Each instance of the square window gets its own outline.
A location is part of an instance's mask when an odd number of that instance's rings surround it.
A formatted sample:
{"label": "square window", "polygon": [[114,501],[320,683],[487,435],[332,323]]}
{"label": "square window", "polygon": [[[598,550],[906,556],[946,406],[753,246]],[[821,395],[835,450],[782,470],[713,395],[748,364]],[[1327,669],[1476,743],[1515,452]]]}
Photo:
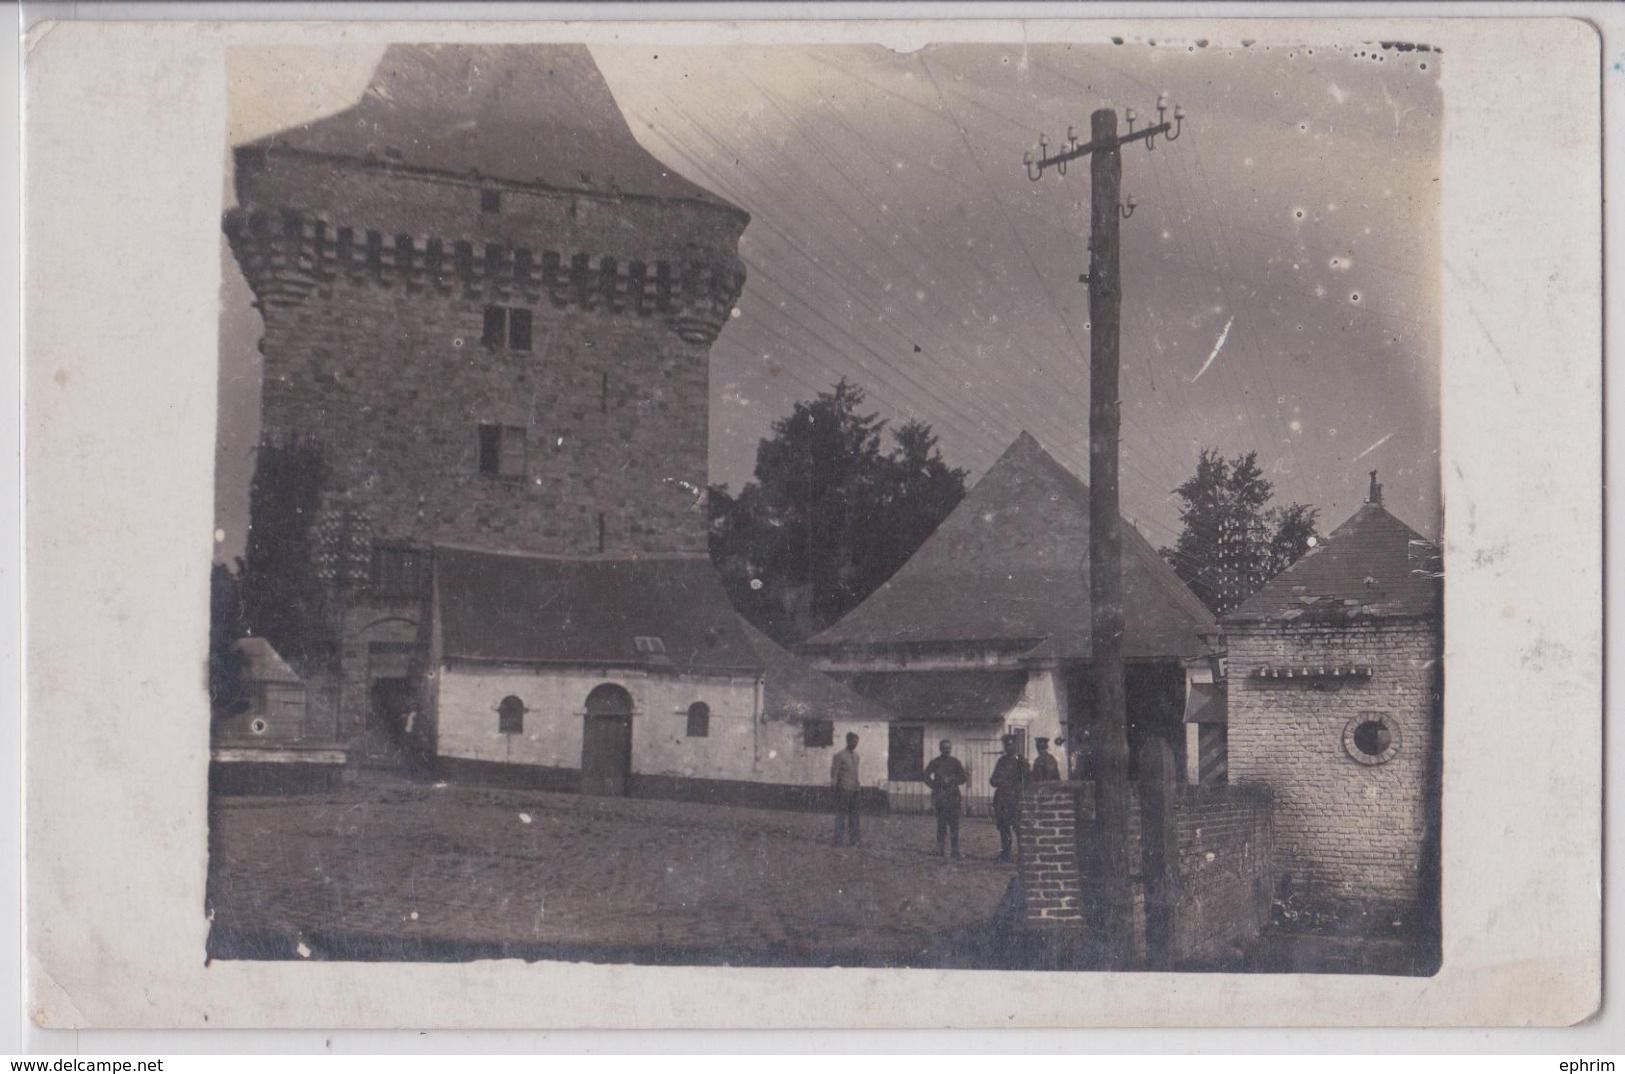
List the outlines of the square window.
{"label": "square window", "polygon": [[505,308],[493,305],[485,307],[481,341],[484,346],[498,347],[503,345],[507,331],[507,312]]}
{"label": "square window", "polygon": [[501,209],[501,191],[488,189],[480,191],[480,208],[483,213],[499,213]]}
{"label": "square window", "polygon": [[687,722],[686,733],[688,737],[708,737],[710,709],[705,702],[695,702],[687,709]]}
{"label": "square window", "polygon": [[529,352],[532,348],[532,335],[533,315],[532,310],[491,305],[484,307],[481,340],[482,345],[492,348],[506,347],[512,350]]}
{"label": "square window", "polygon": [[427,593],[429,573],[429,559],[426,551],[408,546],[380,543],[373,545],[370,575],[371,588],[375,596],[384,599],[419,599]]}
{"label": "square window", "polygon": [[892,725],[889,729],[888,756],[888,781],[917,781],[922,778],[924,769],[924,727]]}
{"label": "square window", "polygon": [[508,313],[508,345],[510,349],[529,352],[532,348],[532,312],[527,309],[510,309]]}
{"label": "square window", "polygon": [[490,424],[483,424],[478,427],[479,472],[488,475],[506,477],[523,477],[526,471],[525,429],[521,427]]}
{"label": "square window", "polygon": [[834,736],[834,729],[832,721],[822,720],[815,720],[804,723],[804,745],[810,748],[825,748],[833,746]]}

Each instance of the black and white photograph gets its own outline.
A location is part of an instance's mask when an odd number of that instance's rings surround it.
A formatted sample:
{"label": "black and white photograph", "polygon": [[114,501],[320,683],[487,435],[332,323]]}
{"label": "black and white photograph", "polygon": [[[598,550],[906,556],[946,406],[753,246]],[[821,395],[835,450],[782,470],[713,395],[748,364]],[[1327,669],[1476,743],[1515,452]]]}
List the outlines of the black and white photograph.
{"label": "black and white photograph", "polygon": [[1440,430],[1441,68],[1450,58],[1427,41],[1319,39],[1309,23],[1299,44],[1136,34],[1102,42],[744,45],[414,43],[228,50],[214,560],[210,577],[207,958],[233,960],[457,962],[496,958],[665,965],[1430,975],[1439,969],[1444,651]]}

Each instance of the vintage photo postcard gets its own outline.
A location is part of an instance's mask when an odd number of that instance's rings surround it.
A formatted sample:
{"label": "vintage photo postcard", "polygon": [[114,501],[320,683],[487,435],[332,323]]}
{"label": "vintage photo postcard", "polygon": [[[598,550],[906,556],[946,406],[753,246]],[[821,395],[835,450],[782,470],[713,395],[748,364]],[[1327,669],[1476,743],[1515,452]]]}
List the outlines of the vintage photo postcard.
{"label": "vintage photo postcard", "polygon": [[[43,1025],[709,1026],[1557,1024],[1590,1015],[1600,988],[1600,170],[1596,33],[1561,21],[576,24],[90,25],[36,28],[27,65],[28,872],[34,1015]],[[1532,90],[1499,65],[1529,51],[1576,75]]]}

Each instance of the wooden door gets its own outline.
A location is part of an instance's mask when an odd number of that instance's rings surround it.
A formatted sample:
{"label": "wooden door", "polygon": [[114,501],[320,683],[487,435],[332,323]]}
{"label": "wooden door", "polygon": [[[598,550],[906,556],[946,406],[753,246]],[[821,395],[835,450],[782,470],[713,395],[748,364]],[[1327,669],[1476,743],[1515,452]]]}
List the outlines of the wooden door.
{"label": "wooden door", "polygon": [[628,691],[615,684],[605,684],[598,687],[588,696],[584,718],[581,775],[581,793],[603,796],[621,796],[625,794],[631,770],[632,724],[632,701]]}

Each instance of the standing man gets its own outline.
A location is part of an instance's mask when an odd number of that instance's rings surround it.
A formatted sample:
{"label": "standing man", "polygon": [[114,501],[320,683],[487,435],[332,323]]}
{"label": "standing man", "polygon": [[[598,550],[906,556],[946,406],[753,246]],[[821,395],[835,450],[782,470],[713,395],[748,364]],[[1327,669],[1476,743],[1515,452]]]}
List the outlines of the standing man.
{"label": "standing man", "polygon": [[1028,764],[1017,752],[1018,738],[1011,733],[1003,737],[1004,755],[998,759],[989,781],[994,788],[993,804],[994,818],[1000,835],[1001,847],[1000,861],[1007,862],[1011,860],[1016,827],[1019,820],[1021,794],[1028,775]]}
{"label": "standing man", "polygon": [[1043,737],[1035,738],[1037,754],[1032,764],[1031,781],[1038,782],[1059,781],[1061,777],[1057,759],[1048,751],[1049,739]]}
{"label": "standing man", "polygon": [[858,793],[860,788],[858,759],[856,751],[860,736],[849,732],[846,736],[846,749],[836,754],[832,760],[831,773],[831,783],[835,798],[835,821],[833,845],[843,846],[843,817],[847,841],[855,847],[859,842]]}
{"label": "standing man", "polygon": [[952,857],[960,860],[959,823],[962,807],[960,788],[969,781],[962,763],[951,755],[951,742],[945,739],[940,742],[939,757],[932,760],[923,773],[922,780],[930,790],[937,823],[937,856],[944,857],[947,836],[951,835]]}

